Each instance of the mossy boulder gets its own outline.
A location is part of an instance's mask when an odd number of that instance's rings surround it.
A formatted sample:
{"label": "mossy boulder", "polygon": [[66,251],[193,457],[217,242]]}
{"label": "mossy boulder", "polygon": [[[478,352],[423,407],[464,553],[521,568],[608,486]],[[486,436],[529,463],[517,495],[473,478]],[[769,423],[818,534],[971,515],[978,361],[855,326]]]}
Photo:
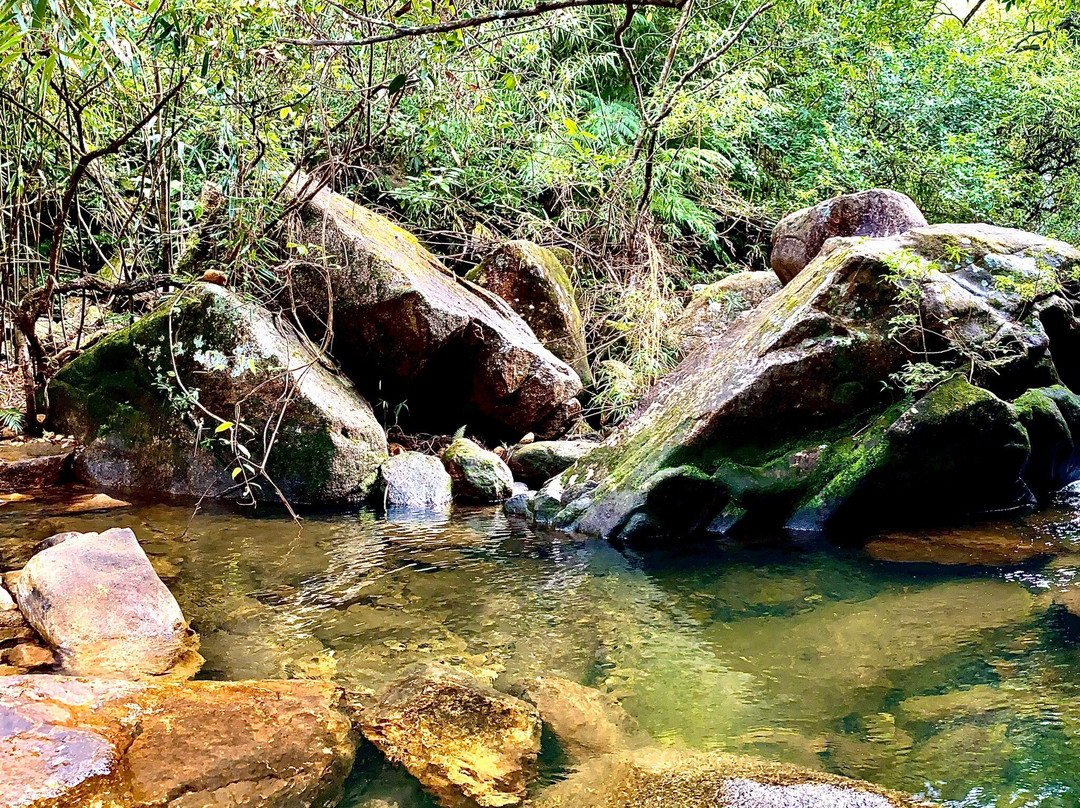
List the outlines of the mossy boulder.
{"label": "mossy boulder", "polygon": [[[105,488],[180,496],[242,497],[244,473],[262,488],[262,497],[274,496],[268,482],[251,471],[265,461],[268,475],[292,503],[353,503],[365,499],[387,454],[386,438],[369,405],[344,378],[337,374],[289,324],[225,288],[210,284],[195,284],[131,326],[108,337],[62,368],[49,384],[50,416],[55,430],[75,435],[85,446],[76,460],[76,471],[85,481]],[[242,465],[246,471],[233,477],[233,470]]]}
{"label": "mossy boulder", "polygon": [[[879,239],[835,238],[788,284],[688,358],[656,386],[616,434],[569,469],[532,504],[537,520],[590,535],[624,538],[719,533],[761,521],[801,529],[819,529],[861,512],[867,531],[904,512],[910,497],[919,496],[920,507],[905,510],[929,520],[1016,507],[1032,500],[1020,477],[1033,442],[1009,402],[1031,388],[1075,387],[1080,323],[1075,316],[1080,250],[1036,235],[982,225],[937,225]],[[943,378],[955,367],[960,376],[933,389],[924,402],[916,402],[898,386],[897,374],[919,359],[929,361]],[[1045,486],[1057,487],[1078,473],[1070,462],[1058,463]],[[923,475],[942,484],[936,489],[919,480]]]}
{"label": "mossy boulder", "polygon": [[754,308],[781,288],[781,283],[774,273],[763,271],[748,271],[733,274],[695,291],[691,300],[681,314],[672,322],[667,331],[667,339],[675,348],[680,359],[684,358],[706,341],[721,336],[744,313]]}
{"label": "mossy boulder", "polygon": [[466,438],[457,438],[439,455],[453,481],[454,497],[465,502],[480,503],[495,503],[504,501],[511,496],[514,482],[512,472],[500,457]]}
{"label": "mossy boulder", "polygon": [[[306,203],[290,241],[324,253],[330,260],[326,268],[305,262],[290,273],[291,289],[307,331],[320,338],[332,316],[334,354],[361,391],[392,404],[404,402],[400,416],[428,432],[451,432],[465,422],[476,432],[513,440],[530,431],[541,437],[561,437],[580,415],[581,382],[574,370],[544,347],[533,332],[501,297],[454,275],[411,234],[375,213],[323,188]],[[307,177],[301,176],[294,187],[303,197]]]}
{"label": "mossy boulder", "polygon": [[583,321],[566,268],[554,252],[531,242],[518,240],[501,245],[466,275],[466,279],[499,296],[528,324],[546,347],[575,370],[586,387],[592,386],[593,378],[587,355]]}
{"label": "mossy boulder", "polygon": [[1013,404],[1020,420],[1028,434],[1032,445],[1032,451],[1024,472],[1024,479],[1041,502],[1046,502],[1054,492],[1080,477],[1080,445],[1076,442],[1080,431],[1080,397],[1064,386],[1057,386],[1029,390],[1015,400]]}

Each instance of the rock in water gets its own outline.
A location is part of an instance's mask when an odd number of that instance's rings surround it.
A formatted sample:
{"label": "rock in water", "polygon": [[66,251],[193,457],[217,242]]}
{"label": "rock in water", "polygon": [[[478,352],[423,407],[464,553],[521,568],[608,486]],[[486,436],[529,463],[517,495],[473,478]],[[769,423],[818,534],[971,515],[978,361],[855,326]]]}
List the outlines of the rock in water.
{"label": "rock in water", "polygon": [[597,446],[595,442],[576,440],[540,441],[516,446],[509,453],[507,464],[511,471],[515,480],[521,481],[534,488],[541,486],[548,480],[564,471]]}
{"label": "rock in water", "polygon": [[583,321],[570,280],[564,266],[552,251],[527,241],[511,241],[499,247],[467,274],[466,278],[506,301],[515,312],[521,316],[548,349],[574,369],[586,387],[592,386],[593,378],[587,356]]}
{"label": "rock in water", "polygon": [[650,747],[627,754],[606,755],[584,764],[566,779],[545,789],[530,804],[531,808],[711,808],[912,808],[927,804],[864,782],[768,761],[729,755],[712,755],[690,751]]}
{"label": "rock in water", "polygon": [[772,231],[771,267],[782,283],[787,284],[818,255],[825,241],[834,237],[882,237],[896,235],[917,227],[926,227],[927,221],[915,203],[907,195],[886,189],[873,189],[830,199],[811,207],[786,215]]}
{"label": "rock in water", "polygon": [[[291,503],[349,504],[363,499],[376,481],[378,468],[388,455],[385,436],[371,409],[348,382],[328,368],[291,326],[221,286],[197,283],[133,325],[106,338],[59,371],[49,385],[52,420],[58,430],[78,436],[86,445],[76,464],[79,475],[88,482],[107,488],[197,497],[234,495],[243,476],[232,476],[241,463],[249,470],[261,463],[270,444],[266,469]],[[264,496],[274,496],[266,481],[253,475]],[[218,432],[220,422],[206,414],[205,409],[232,426]],[[246,449],[233,448],[234,436]]]}
{"label": "rock in water", "polygon": [[72,447],[54,441],[29,441],[0,445],[0,493],[21,492],[45,488],[57,484],[73,453]]}
{"label": "rock in water", "polygon": [[213,805],[257,808],[323,808],[336,804],[355,755],[357,739],[342,707],[340,691],[326,683],[310,681],[153,683],[43,675],[25,675],[0,678],[0,742],[5,760],[0,770],[0,804],[7,806],[62,806],[68,808],[200,808]]}
{"label": "rock in water", "polygon": [[449,510],[452,503],[452,480],[439,458],[417,452],[407,451],[389,458],[380,469],[382,487],[384,494],[384,504],[388,509],[399,508],[441,512]]}
{"label": "rock in water", "polygon": [[493,690],[445,666],[419,665],[385,691],[374,706],[362,712],[362,733],[393,762],[404,766],[446,808],[490,808],[520,804],[535,769],[540,746],[541,722],[533,705]]}
{"label": "rock in water", "polygon": [[[1080,299],[1072,276],[1080,264],[1080,250],[1032,234],[981,225],[937,225],[882,239],[833,239],[798,277],[747,315],[722,337],[704,344],[663,381],[619,431],[539,493],[533,507],[539,520],[587,534],[625,538],[727,531],[740,522],[788,523],[794,529],[818,530],[843,517],[870,531],[895,518],[944,519],[1030,505],[1033,500],[1026,484],[1058,486],[1079,472],[1072,455],[1039,450],[1048,439],[1058,448],[1067,445],[1061,428],[1028,432],[1010,401],[1030,389],[1080,384],[1080,321],[1072,314]],[[912,392],[897,403],[893,376],[922,355],[958,371],[951,381],[933,386],[921,400]],[[1053,402],[1064,419],[1074,402],[1059,389]],[[1027,460],[1033,444],[1043,480]],[[902,323],[922,322],[926,340]]]}
{"label": "rock in water", "polygon": [[[379,398],[408,402],[406,415],[430,430],[452,431],[464,423],[502,437],[515,437],[531,430],[544,437],[562,436],[580,413],[581,382],[574,371],[545,348],[521,318],[501,298],[455,276],[412,235],[377,214],[323,188],[305,205],[302,231],[291,238],[295,243],[323,245],[333,262],[326,270],[292,272],[292,286],[308,331],[317,336],[327,321],[327,279],[332,292],[334,340],[333,349],[348,374],[366,391],[379,390]],[[299,193],[308,178],[302,176],[296,185]]]}
{"label": "rock in water", "polygon": [[457,438],[441,454],[442,461],[453,480],[454,496],[464,501],[484,504],[501,502],[511,497],[514,480],[511,471],[501,458],[466,438]]}
{"label": "rock in water", "polygon": [[758,271],[747,271],[730,275],[695,292],[689,304],[668,328],[667,338],[676,347],[679,358],[683,358],[707,340],[722,336],[741,315],[757,306],[781,288],[781,284],[774,272]]}
{"label": "rock in water", "polygon": [[57,650],[64,671],[76,675],[97,675],[136,678],[169,674],[176,676],[192,676],[202,662],[196,651],[198,643],[173,596],[158,577],[131,530],[113,529],[101,533],[61,534],[53,538],[54,543],[31,558],[17,578],[14,594],[19,607],[32,627]]}

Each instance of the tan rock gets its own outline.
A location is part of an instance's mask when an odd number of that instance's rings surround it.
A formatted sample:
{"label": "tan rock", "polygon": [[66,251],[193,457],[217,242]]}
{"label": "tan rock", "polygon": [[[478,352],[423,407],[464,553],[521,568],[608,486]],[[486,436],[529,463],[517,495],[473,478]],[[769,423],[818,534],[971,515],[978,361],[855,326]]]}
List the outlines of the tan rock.
{"label": "tan rock", "polygon": [[773,272],[763,271],[746,271],[730,275],[695,292],[690,302],[680,315],[672,322],[667,331],[668,340],[675,345],[680,359],[685,357],[707,340],[722,336],[741,315],[757,306],[781,288],[781,283]]}
{"label": "tan rock", "polygon": [[34,643],[21,643],[3,653],[7,663],[17,668],[28,671],[42,668],[51,667],[56,664],[56,658],[52,651]]}
{"label": "tan rock", "polygon": [[56,441],[22,441],[6,443],[0,446],[0,492],[14,492],[19,493],[48,487],[58,483],[73,454],[73,447],[69,444]]}
{"label": "tan rock", "polygon": [[880,535],[868,542],[865,549],[874,558],[890,562],[931,563],[950,565],[991,566],[1012,566],[1051,557],[1064,551],[1064,547],[1052,537],[1040,534],[1012,523],[940,528],[916,532],[892,532]]}
{"label": "tan rock", "polygon": [[14,589],[15,599],[27,620],[55,650],[66,672],[82,675],[108,675],[134,678],[167,674],[182,676],[194,674],[202,660],[195,651],[198,643],[171,593],[160,580],[132,532],[127,529],[114,529],[99,533],[70,533],[52,537],[51,545],[34,556],[22,570]]}
{"label": "tan rock", "polygon": [[372,707],[362,712],[361,731],[393,762],[405,766],[445,808],[494,808],[520,804],[535,769],[540,746],[541,722],[535,708],[523,701],[493,690],[446,666],[419,665],[387,689]]}
{"label": "tan rock", "polygon": [[4,764],[0,769],[0,805],[42,808],[203,808],[214,805],[254,808],[322,808],[336,803],[355,754],[356,736],[342,706],[341,691],[326,683],[293,681],[226,683],[213,682],[151,683],[28,674],[0,679],[0,745],[4,750]]}

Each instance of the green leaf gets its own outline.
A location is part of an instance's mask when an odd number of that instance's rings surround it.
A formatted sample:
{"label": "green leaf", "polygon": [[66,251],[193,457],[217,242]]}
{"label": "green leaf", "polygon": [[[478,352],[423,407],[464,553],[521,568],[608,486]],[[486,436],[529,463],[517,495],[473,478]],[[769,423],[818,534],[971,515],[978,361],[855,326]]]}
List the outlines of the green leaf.
{"label": "green leaf", "polygon": [[406,74],[399,74],[393,78],[389,84],[388,89],[388,93],[393,96],[403,90],[406,85],[408,78]]}
{"label": "green leaf", "polygon": [[215,430],[215,434],[223,432],[232,429],[234,426],[233,422],[225,421],[219,424]]}

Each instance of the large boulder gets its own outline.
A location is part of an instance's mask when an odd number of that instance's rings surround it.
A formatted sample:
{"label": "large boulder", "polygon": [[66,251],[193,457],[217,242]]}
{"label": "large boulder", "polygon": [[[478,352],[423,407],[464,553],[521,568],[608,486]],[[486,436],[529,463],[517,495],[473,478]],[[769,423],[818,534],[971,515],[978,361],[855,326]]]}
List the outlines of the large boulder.
{"label": "large boulder", "polygon": [[[1030,504],[1035,474],[1020,479],[1034,445],[1037,459],[1045,437],[1030,434],[1009,402],[1029,389],[1078,384],[1080,324],[1073,312],[1080,299],[1073,275],[1080,266],[1080,250],[1024,232],[980,225],[938,225],[883,239],[834,239],[798,277],[743,318],[727,333],[699,348],[660,384],[620,430],[542,491],[531,507],[539,520],[587,534],[624,537],[719,532],[758,520],[814,531],[838,519],[873,529],[889,518],[966,516]],[[1049,485],[1061,485],[1076,474],[1071,456],[1058,451],[1053,460],[1039,460]]]}
{"label": "large boulder", "polygon": [[535,708],[523,701],[498,692],[448,667],[435,665],[419,665],[387,689],[374,705],[363,710],[361,725],[362,733],[392,761],[405,767],[444,808],[492,808],[519,804],[535,771],[540,748],[541,722]]}
{"label": "large boulder", "polygon": [[292,503],[346,504],[363,500],[375,482],[378,468],[387,455],[386,438],[368,403],[286,322],[219,285],[199,283],[182,292],[133,325],[103,340],[60,370],[49,384],[50,414],[56,429],[77,436],[86,446],[76,462],[78,475],[92,484],[115,489],[193,497],[248,495],[259,486],[264,496],[274,496],[269,484],[256,471],[265,462],[269,477]]}
{"label": "large boulder", "polygon": [[512,473],[515,480],[521,481],[534,488],[541,486],[548,480],[564,471],[586,455],[598,445],[594,442],[579,440],[564,440],[560,441],[539,441],[515,446],[508,454],[506,462]]}
{"label": "large boulder", "polygon": [[198,643],[173,596],[159,578],[130,529],[113,529],[100,533],[71,533],[58,535],[49,540],[50,546],[33,556],[17,577],[13,595],[26,620],[58,653],[64,671],[76,675],[97,675],[136,678],[166,675],[190,676],[199,668]]}
{"label": "large boulder", "polygon": [[154,683],[44,675],[28,675],[0,678],[0,742],[4,762],[0,769],[0,805],[40,808],[195,808],[229,805],[238,808],[326,808],[337,803],[355,755],[357,739],[342,704],[341,692],[328,683],[311,681]]}
{"label": "large boulder", "polygon": [[705,341],[722,336],[741,315],[757,306],[781,288],[781,284],[775,273],[764,271],[747,271],[733,274],[695,291],[690,302],[668,328],[667,339],[675,346],[679,359],[684,358]]}
{"label": "large boulder", "polygon": [[[333,352],[361,389],[387,401],[408,402],[402,412],[427,431],[452,431],[464,423],[497,437],[516,438],[530,430],[543,437],[559,437],[580,415],[581,380],[569,366],[553,355],[502,298],[454,275],[412,235],[383,217],[323,188],[305,204],[292,242],[319,246],[331,260],[328,267],[300,264],[290,275],[292,293],[309,334],[321,336],[332,316]],[[309,197],[307,176],[300,175],[295,185],[298,196]]]}
{"label": "large boulder", "polygon": [[458,438],[442,451],[441,458],[453,481],[454,496],[466,502],[485,504],[501,502],[511,497],[514,481],[512,473],[505,462],[496,454],[483,448],[467,438]]}
{"label": "large boulder", "polygon": [[452,479],[439,458],[412,451],[405,451],[388,459],[380,469],[381,486],[383,493],[383,505],[389,510],[398,509],[441,512],[449,511],[452,501]]}
{"label": "large boulder", "polygon": [[815,206],[797,211],[786,216],[777,224],[772,233],[771,267],[782,283],[787,284],[818,255],[825,241],[834,237],[885,237],[902,233],[913,228],[927,226],[927,221],[915,203],[907,195],[886,189],[873,189],[829,199]]}
{"label": "large boulder", "polygon": [[928,803],[860,781],[764,760],[721,754],[709,754],[652,746],[629,753],[602,756],[582,765],[567,778],[545,789],[529,804],[531,808],[755,808],[914,808]]}
{"label": "large boulder", "polygon": [[464,277],[506,301],[514,311],[520,315],[549,350],[575,370],[586,387],[592,386],[593,378],[588,360],[583,321],[569,277],[561,261],[552,251],[527,241],[512,241],[498,247]]}

